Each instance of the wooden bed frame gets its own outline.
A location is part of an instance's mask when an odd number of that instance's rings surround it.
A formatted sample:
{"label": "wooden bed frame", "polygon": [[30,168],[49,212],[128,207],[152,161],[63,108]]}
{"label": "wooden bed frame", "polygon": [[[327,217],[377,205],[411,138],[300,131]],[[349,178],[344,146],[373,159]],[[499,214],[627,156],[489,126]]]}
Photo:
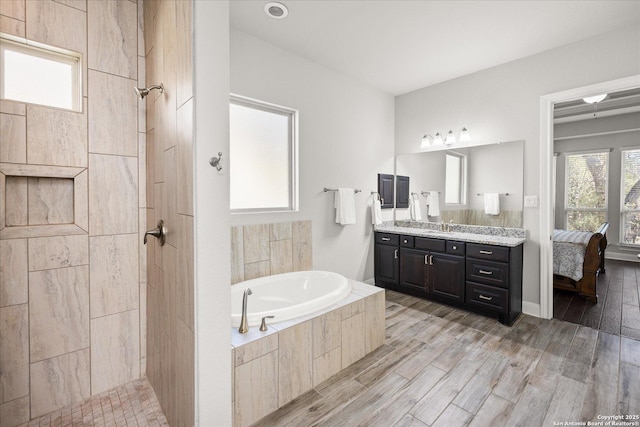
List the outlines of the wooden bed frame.
{"label": "wooden bed frame", "polygon": [[585,258],[583,266],[583,277],[578,282],[570,278],[554,274],[553,277],[553,284],[554,288],[576,292],[587,300],[592,302],[597,303],[598,298],[596,286],[598,274],[605,274],[605,252],[607,245],[606,232],[610,224],[605,221],[593,235],[589,241],[586,250]]}

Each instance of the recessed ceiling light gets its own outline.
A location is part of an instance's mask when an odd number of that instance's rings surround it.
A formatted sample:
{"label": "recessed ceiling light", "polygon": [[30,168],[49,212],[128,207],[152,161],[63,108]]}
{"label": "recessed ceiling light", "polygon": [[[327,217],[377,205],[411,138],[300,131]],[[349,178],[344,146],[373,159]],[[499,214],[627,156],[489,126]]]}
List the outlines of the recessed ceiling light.
{"label": "recessed ceiling light", "polygon": [[287,7],[283,4],[278,2],[269,2],[264,6],[264,10],[267,15],[268,16],[275,19],[283,19],[287,17],[289,12]]}
{"label": "recessed ceiling light", "polygon": [[603,100],[606,98],[607,94],[600,94],[602,95],[597,95],[583,98],[583,101],[586,103],[592,104],[601,102]]}

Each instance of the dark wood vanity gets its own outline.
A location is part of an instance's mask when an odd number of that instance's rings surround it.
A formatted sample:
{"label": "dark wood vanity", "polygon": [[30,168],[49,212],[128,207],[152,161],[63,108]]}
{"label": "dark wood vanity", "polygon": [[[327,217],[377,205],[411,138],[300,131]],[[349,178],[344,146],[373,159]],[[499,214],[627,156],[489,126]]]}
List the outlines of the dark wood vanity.
{"label": "dark wood vanity", "polygon": [[428,237],[421,237],[402,234],[375,232],[375,285],[381,287],[447,304],[497,318],[502,324],[511,325],[522,311],[522,278],[523,244],[512,247]]}

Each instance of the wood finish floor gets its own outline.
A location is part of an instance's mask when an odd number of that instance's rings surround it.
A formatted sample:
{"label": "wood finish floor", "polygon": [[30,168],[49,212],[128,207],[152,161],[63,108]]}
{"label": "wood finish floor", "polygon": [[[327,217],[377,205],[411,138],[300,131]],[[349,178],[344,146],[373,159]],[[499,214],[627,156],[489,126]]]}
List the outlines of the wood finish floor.
{"label": "wood finish floor", "polygon": [[629,337],[640,340],[640,263],[606,260],[606,273],[598,277],[597,288],[599,302],[595,304],[587,301],[575,293],[564,291],[554,290],[554,318],[578,324],[609,333]]}
{"label": "wood finish floor", "polygon": [[305,394],[254,424],[258,426],[500,426],[553,426],[554,421],[596,421],[598,415],[640,414],[640,341],[562,321],[521,316],[511,328],[499,324],[496,320],[394,292],[386,291],[386,344]]}

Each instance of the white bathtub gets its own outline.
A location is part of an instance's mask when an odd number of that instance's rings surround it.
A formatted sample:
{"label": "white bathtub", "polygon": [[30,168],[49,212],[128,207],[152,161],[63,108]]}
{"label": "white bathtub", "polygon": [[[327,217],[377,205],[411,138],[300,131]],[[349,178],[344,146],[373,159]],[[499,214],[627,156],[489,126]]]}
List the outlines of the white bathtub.
{"label": "white bathtub", "polygon": [[233,285],[231,290],[232,314],[232,326],[238,327],[241,319],[243,294],[246,288],[250,288],[253,294],[248,297],[247,317],[250,326],[255,326],[260,324],[262,317],[272,315],[276,318],[269,319],[268,323],[280,322],[312,313],[334,304],[347,296],[351,291],[351,286],[345,277],[337,273],[322,271],[303,271],[274,275],[245,281]]}

